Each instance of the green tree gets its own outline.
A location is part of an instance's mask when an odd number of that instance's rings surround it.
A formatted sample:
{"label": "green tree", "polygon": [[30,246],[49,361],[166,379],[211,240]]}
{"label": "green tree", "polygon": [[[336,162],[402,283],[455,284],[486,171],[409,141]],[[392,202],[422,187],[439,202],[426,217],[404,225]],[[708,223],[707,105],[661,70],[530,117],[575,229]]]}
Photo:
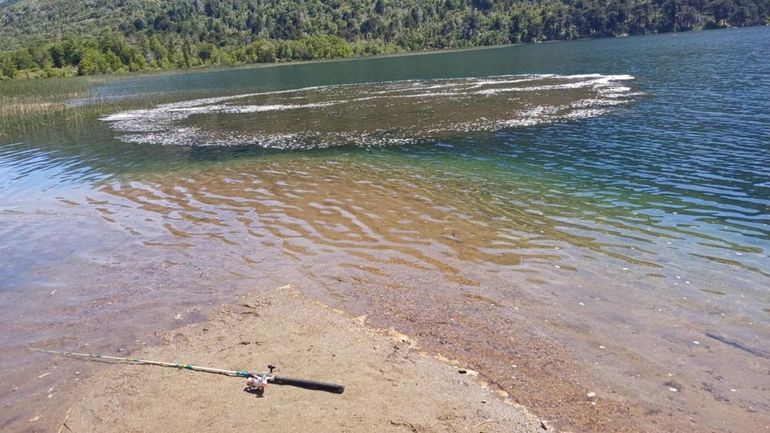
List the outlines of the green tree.
{"label": "green tree", "polygon": [[0,70],[4,76],[12,78],[16,75],[17,69],[15,62],[9,57],[3,57],[0,66]]}
{"label": "green tree", "polygon": [[36,67],[36,63],[34,59],[28,50],[24,49],[20,49],[13,52],[11,56],[13,62],[18,70],[31,69]]}
{"label": "green tree", "polygon": [[104,55],[102,52],[95,48],[89,48],[84,52],[81,60],[78,65],[78,75],[93,75],[106,73],[111,71],[108,59]]}
{"label": "green tree", "polygon": [[63,46],[60,42],[49,46],[49,51],[54,67],[59,68],[65,66],[66,62],[65,55],[65,51]]}

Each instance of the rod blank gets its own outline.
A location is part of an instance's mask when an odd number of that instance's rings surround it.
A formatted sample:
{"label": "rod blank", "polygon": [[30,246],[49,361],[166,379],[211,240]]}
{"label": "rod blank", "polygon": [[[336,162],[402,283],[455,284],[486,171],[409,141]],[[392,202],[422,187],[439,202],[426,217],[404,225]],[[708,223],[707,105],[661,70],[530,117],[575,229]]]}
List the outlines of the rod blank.
{"label": "rod blank", "polygon": [[323,391],[338,394],[344,393],[344,385],[327,383],[309,380],[277,376],[273,375],[271,366],[271,373],[255,373],[244,370],[229,370],[198,366],[189,364],[147,360],[135,358],[109,356],[105,355],[71,352],[59,351],[35,348],[29,348],[30,351],[60,355],[78,358],[92,359],[98,361],[115,361],[139,365],[151,365],[211,373],[225,375],[235,377],[267,377],[268,383],[279,385],[293,386],[305,389]]}

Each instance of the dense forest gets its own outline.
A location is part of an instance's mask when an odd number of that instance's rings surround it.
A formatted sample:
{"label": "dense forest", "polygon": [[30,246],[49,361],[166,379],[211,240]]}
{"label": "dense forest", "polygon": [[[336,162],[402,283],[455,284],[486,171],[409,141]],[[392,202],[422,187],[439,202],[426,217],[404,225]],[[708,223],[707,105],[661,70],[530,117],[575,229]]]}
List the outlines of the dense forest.
{"label": "dense forest", "polygon": [[735,26],[766,25],[770,20],[770,0],[254,0],[0,0],[0,78],[98,74],[114,72],[178,68],[206,65],[225,65],[319,59],[419,50],[684,31]]}

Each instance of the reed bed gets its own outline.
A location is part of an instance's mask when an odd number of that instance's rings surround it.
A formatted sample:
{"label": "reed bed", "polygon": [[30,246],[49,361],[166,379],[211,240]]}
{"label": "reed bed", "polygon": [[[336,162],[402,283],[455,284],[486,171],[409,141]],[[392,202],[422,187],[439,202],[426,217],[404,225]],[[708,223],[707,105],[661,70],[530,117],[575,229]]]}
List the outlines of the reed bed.
{"label": "reed bed", "polygon": [[[21,135],[43,128],[49,128],[54,126],[79,124],[103,112],[105,104],[96,99],[94,89],[104,79],[76,77],[74,78],[54,78],[42,80],[15,80],[0,82],[0,139]],[[82,101],[77,104],[72,101]]]}

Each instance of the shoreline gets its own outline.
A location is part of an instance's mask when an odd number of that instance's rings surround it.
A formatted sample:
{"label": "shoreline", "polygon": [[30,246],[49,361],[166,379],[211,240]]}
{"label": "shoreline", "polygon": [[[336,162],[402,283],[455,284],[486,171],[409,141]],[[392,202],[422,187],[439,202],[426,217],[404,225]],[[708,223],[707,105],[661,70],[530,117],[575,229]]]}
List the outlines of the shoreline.
{"label": "shoreline", "polygon": [[[160,359],[184,358],[196,362],[228,368],[238,365],[259,368],[258,361],[278,363],[278,373],[345,384],[346,390],[341,396],[269,384],[263,399],[245,392],[240,379],[166,368],[122,364],[96,367],[98,373],[87,379],[77,388],[77,400],[62,417],[61,427],[75,431],[192,431],[202,425],[217,431],[237,431],[256,426],[279,432],[311,428],[315,431],[445,431],[528,432],[556,431],[548,421],[541,420],[503,394],[492,390],[473,371],[446,360],[442,361],[421,351],[414,340],[393,330],[384,330],[367,326],[365,317],[353,318],[316,301],[288,285],[265,293],[240,296],[240,303],[218,308],[203,322],[187,325],[164,336],[162,345],[144,347],[132,355]],[[82,361],[59,359],[61,363],[78,363]]]}
{"label": "shoreline", "polygon": [[[36,311],[43,304],[65,320],[31,329],[47,336],[34,342],[52,348],[90,352],[78,344],[88,344],[92,351],[118,354],[152,342],[167,329],[177,329],[189,320],[198,321],[223,302],[230,306],[233,295],[252,292],[255,287],[276,287],[289,279],[310,296],[356,317],[367,313],[367,323],[378,328],[395,328],[418,339],[422,350],[461,362],[463,366],[479,371],[494,389],[508,392],[516,401],[548,419],[564,423],[574,431],[704,431],[718,419],[728,419],[745,406],[741,400],[728,405],[719,386],[736,386],[725,382],[701,390],[702,375],[693,367],[728,359],[734,364],[749,365],[749,357],[727,347],[713,347],[704,340],[697,323],[673,332],[669,311],[676,311],[664,301],[634,296],[654,287],[642,284],[641,276],[627,277],[626,285],[596,276],[614,272],[625,264],[603,261],[604,272],[562,275],[556,266],[541,281],[519,278],[492,263],[463,267],[475,259],[473,246],[484,244],[471,224],[454,219],[423,226],[417,239],[439,239],[459,254],[456,259],[429,261],[442,250],[407,251],[424,262],[412,263],[394,255],[395,261],[357,251],[359,260],[332,251],[325,255],[310,246],[276,234],[259,245],[279,245],[281,255],[270,249],[240,249],[225,241],[238,238],[243,223],[224,219],[230,238],[200,237],[190,242],[195,233],[209,233],[195,218],[176,220],[159,233],[152,218],[159,208],[143,199],[134,204],[149,205],[143,212],[126,210],[126,202],[146,194],[144,187],[124,185],[61,202],[45,215],[70,215],[71,231],[81,238],[97,240],[108,249],[79,243],[84,261],[63,262],[47,276],[59,289],[38,288],[27,311]],[[343,221],[302,205],[330,197],[325,187],[314,185],[315,193],[305,196],[285,195],[284,188],[310,190],[302,180],[329,179],[335,193],[351,197],[374,213],[378,208],[369,189],[342,190],[338,185],[354,185],[355,170],[340,170],[345,165],[334,165],[330,170],[309,172],[301,163],[255,166],[250,161],[221,172],[183,172],[186,186],[198,192],[197,182],[221,197],[237,196],[237,185],[249,185],[243,167],[259,171],[262,186],[293,211],[323,228],[324,222]],[[35,385],[34,406],[47,409],[65,394],[74,370],[84,371],[81,363],[58,359],[58,370],[20,370],[7,382],[22,389],[14,396],[19,425],[10,424],[9,431],[21,431],[36,415],[19,403],[19,395]],[[165,176],[144,178],[142,185],[151,185],[155,201],[197,212],[186,205],[189,198],[173,198],[163,185],[176,185],[180,171]],[[651,328],[651,323],[660,323],[661,334],[675,349],[658,359],[644,357],[660,348],[660,339],[636,339],[637,349],[617,340]],[[401,209],[414,202],[408,192],[391,183],[389,207]],[[100,313],[81,316],[75,304],[60,311],[54,306],[77,299],[89,299],[86,310]],[[158,359],[224,367],[218,363],[173,354]],[[283,185],[284,173],[306,171],[294,185]],[[90,212],[67,213],[60,206],[77,209],[87,204]],[[742,418],[734,421],[756,426],[762,420],[759,414],[754,420]],[[104,218],[104,227],[93,224],[91,210]],[[387,218],[377,220],[381,227],[398,226]],[[269,211],[251,202],[249,206],[264,215]],[[9,361],[24,355],[7,351]],[[431,215],[429,210],[412,209],[412,213]],[[54,325],[66,335],[45,330]],[[50,358],[29,359],[30,366]],[[706,344],[687,347],[695,339]],[[557,251],[575,251],[562,244]],[[77,226],[92,228],[87,232],[75,230]],[[423,263],[433,263],[437,268],[432,271]],[[699,412],[684,412],[692,407],[701,408]],[[454,236],[443,236],[450,226]],[[687,366],[676,361],[686,356]],[[94,301],[93,292],[105,296]],[[626,314],[617,316],[621,304]],[[268,225],[262,233],[274,233]],[[58,389],[44,393],[52,384]],[[595,392],[594,402],[585,398]],[[49,371],[56,375],[38,378]],[[375,225],[364,218],[367,227]]]}

